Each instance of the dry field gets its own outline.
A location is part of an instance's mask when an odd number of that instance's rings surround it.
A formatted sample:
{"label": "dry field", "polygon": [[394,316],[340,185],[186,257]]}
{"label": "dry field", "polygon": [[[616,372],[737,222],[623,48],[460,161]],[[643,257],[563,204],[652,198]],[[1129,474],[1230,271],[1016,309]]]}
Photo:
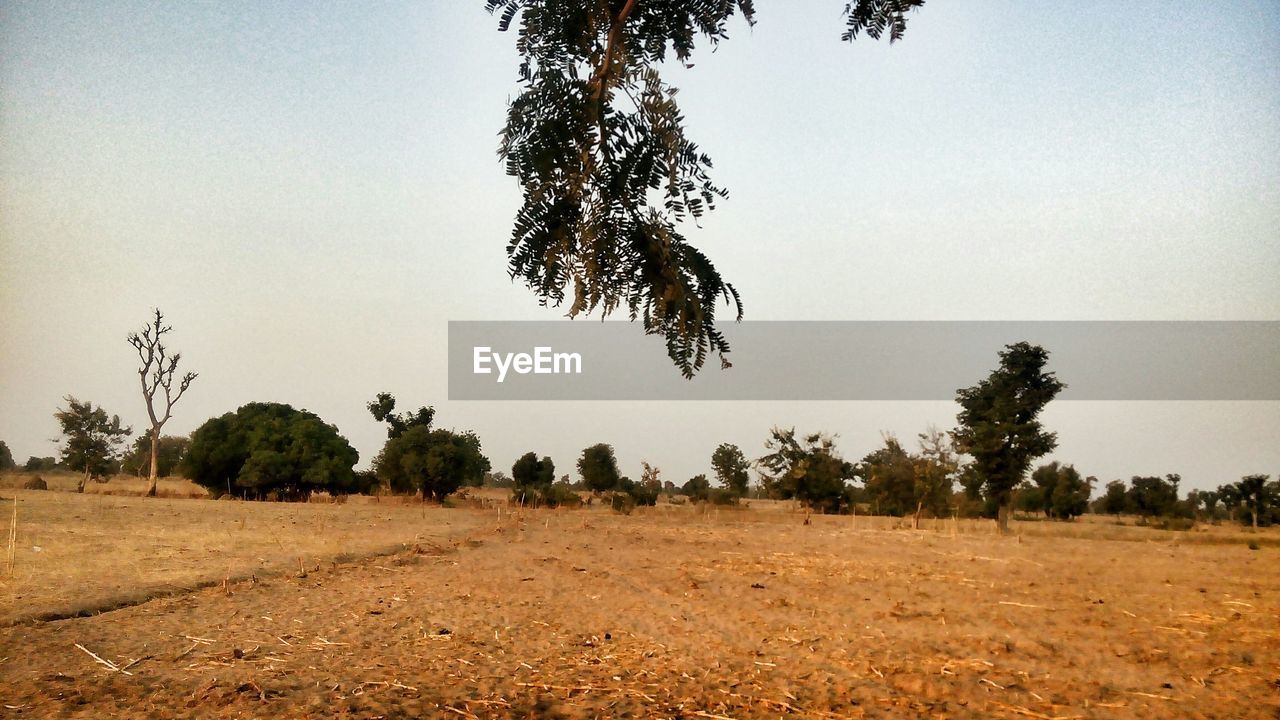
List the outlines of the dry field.
{"label": "dry field", "polygon": [[[381,504],[293,505],[132,498],[2,490],[20,498],[18,573],[4,584],[4,612],[11,618],[85,601],[86,592],[128,592],[131,585],[175,588],[215,583],[91,616],[47,622],[22,621],[0,629],[0,717],[354,717],[641,717],[1280,718],[1280,565],[1275,536],[1219,527],[1203,533],[1176,533],[1098,523],[1019,523],[1020,537],[995,538],[985,523],[934,523],[921,532],[894,528],[886,519],[815,517],[810,525],[781,505],[715,511],[665,506],[623,517],[601,509],[514,512],[480,508],[428,509]],[[305,578],[296,571],[296,555],[304,556]],[[393,555],[361,555],[400,546]]]}

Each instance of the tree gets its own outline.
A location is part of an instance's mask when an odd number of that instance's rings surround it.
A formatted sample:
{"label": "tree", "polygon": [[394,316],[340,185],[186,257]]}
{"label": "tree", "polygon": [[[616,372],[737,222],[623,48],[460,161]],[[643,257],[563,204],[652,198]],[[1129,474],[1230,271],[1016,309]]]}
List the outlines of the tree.
{"label": "tree", "polygon": [[694,501],[706,501],[709,496],[711,487],[708,479],[705,474],[699,474],[686,481],[681,488],[681,494],[687,496]]}
{"label": "tree", "polygon": [[1260,520],[1266,525],[1268,521],[1268,512],[1273,501],[1272,494],[1267,486],[1268,475],[1255,474],[1244,477],[1236,484],[1241,505],[1247,509],[1251,515],[1252,525],[1255,529],[1259,527]]}
{"label": "tree", "polygon": [[944,515],[951,502],[953,489],[960,467],[948,435],[931,426],[926,432],[918,435],[920,452],[912,453],[905,449],[897,438],[890,433],[882,434],[884,446],[869,454],[856,466],[855,473],[864,483],[862,497],[872,504],[874,513],[901,516],[911,515],[914,529],[918,529],[923,512],[927,510],[935,516]]}
{"label": "tree", "polygon": [[620,474],[613,448],[610,444],[600,443],[584,449],[577,463],[577,469],[585,488],[596,494],[617,488],[619,484]]}
{"label": "tree", "polygon": [[922,511],[927,508],[936,516],[942,516],[951,502],[956,480],[960,470],[960,464],[954,449],[954,441],[945,433],[930,425],[924,433],[917,434],[920,452],[914,459],[914,492],[915,506],[913,516],[913,529],[918,529]]}
{"label": "tree", "polygon": [[425,425],[415,425],[388,441],[374,462],[374,467],[383,483],[396,492],[419,492],[423,499],[441,501],[463,485],[482,481],[484,474],[492,468],[489,461],[483,454],[479,439],[474,433],[441,429],[433,430]]}
{"label": "tree", "polygon": [[390,393],[382,392],[366,406],[376,421],[388,423],[388,440],[373,464],[379,478],[393,492],[419,492],[424,501],[429,498],[440,501],[464,485],[480,485],[491,468],[490,460],[484,456],[479,439],[473,432],[438,429],[433,430],[434,411],[433,407],[423,407],[412,413],[394,414],[396,400]]}
{"label": "tree", "polygon": [[[179,352],[170,356],[161,339],[173,329],[163,323],[163,315],[159,309],[155,309],[153,320],[138,333],[130,333],[126,339],[135,349],[140,359],[141,364],[138,370],[142,392],[150,424],[147,436],[150,446],[150,466],[147,497],[156,496],[159,464],[159,450],[161,431],[166,422],[172,417],[173,407],[185,393],[198,374],[189,372],[180,377],[175,391],[174,384],[176,370],[181,357]],[[156,395],[163,390],[162,407]]]}
{"label": "tree", "polygon": [[15,469],[16,465],[11,452],[6,443],[0,440],[0,470],[10,470]]}
{"label": "tree", "polygon": [[413,413],[394,414],[396,401],[393,395],[387,392],[380,392],[375,399],[366,405],[377,422],[386,422],[388,426],[388,439],[394,439],[398,437],[410,428],[420,426],[431,428],[435,412],[433,407],[423,407]]}
{"label": "tree", "polygon": [[333,425],[326,423],[315,414],[280,403],[249,403],[230,413],[208,420],[192,433],[189,446],[180,464],[181,471],[195,483],[207,489],[215,496],[237,492],[244,497],[262,498],[271,495],[287,500],[306,500],[313,492],[324,491],[333,494],[345,494],[358,490],[362,484],[353,469],[359,457],[357,452]]}
{"label": "tree", "polygon": [[53,457],[43,457],[29,456],[23,467],[24,471],[35,472],[45,472],[55,470],[58,466],[58,460]]}
{"label": "tree", "polygon": [[1155,476],[1135,476],[1130,480],[1129,499],[1129,507],[1138,514],[1144,517],[1171,517],[1176,513],[1178,501],[1178,487],[1181,477],[1173,473],[1162,478]]}
{"label": "tree", "polygon": [[[755,21],[754,2],[746,0],[689,3],[679,0],[608,0],[586,3],[575,0],[487,0],[487,10],[499,16],[499,30],[508,31],[519,17],[520,94],[510,103],[499,152],[508,174],[517,178],[524,196],[508,247],[510,275],[523,279],[544,305],[561,306],[572,283],[571,317],[600,309],[604,316],[625,305],[632,320],[642,319],[645,333],[664,335],[669,356],[686,377],[692,377],[710,353],[717,353],[726,367],[729,345],[714,324],[717,306],[724,299],[742,318],[742,305],[734,286],[725,282],[709,259],[689,243],[676,227],[686,219],[697,220],[727,194],[710,179],[711,159],[686,137],[675,89],[659,73],[670,54],[689,68],[695,42],[702,39],[714,47],[727,37],[726,23],[739,11],[749,25]],[[846,3],[844,40],[851,41],[861,32],[875,39],[887,32],[891,42],[903,37],[907,12],[924,0],[858,0]]]}
{"label": "tree", "polygon": [[834,439],[822,433],[813,433],[797,439],[794,428],[784,429],[773,427],[764,447],[772,452],[756,460],[761,469],[762,482],[771,493],[783,499],[795,498],[809,508],[839,513],[849,505],[850,497],[846,481],[855,477],[855,467],[842,459],[835,447]]}
{"label": "tree", "polygon": [[1083,514],[1087,510],[1092,488],[1090,483],[1081,477],[1072,465],[1064,466],[1055,461],[1037,468],[1031,475],[1031,479],[1035,486],[1036,492],[1034,497],[1038,501],[1036,509],[1044,512],[1048,518],[1068,520]]}
{"label": "tree", "polygon": [[953,433],[958,449],[972,457],[974,472],[981,478],[986,497],[998,505],[997,523],[1001,533],[1007,533],[1012,491],[1022,482],[1034,460],[1052,451],[1057,445],[1056,433],[1045,432],[1037,418],[1042,410],[1066,386],[1052,373],[1044,370],[1049,354],[1041,347],[1020,342],[1008,346],[998,354],[1002,364],[978,385],[958,390],[957,401],[962,409],[958,416],[958,427]]}
{"label": "tree", "polygon": [[513,489],[513,497],[519,502],[531,504],[536,501],[554,505],[554,501],[549,496],[556,478],[554,464],[550,457],[544,456],[540,461],[535,452],[528,452],[519,458],[512,467]]}
{"label": "tree", "polygon": [[743,497],[747,495],[749,486],[749,472],[750,464],[738,446],[724,442],[713,453],[711,460],[716,477],[720,484],[738,497]]}
{"label": "tree", "polygon": [[88,401],[82,402],[69,395],[64,398],[69,407],[57,411],[54,416],[58,420],[64,440],[61,450],[62,462],[71,469],[83,473],[77,485],[77,492],[83,492],[88,480],[104,477],[111,472],[125,440],[132,432],[131,428],[122,426],[118,415],[108,416],[105,410]]}
{"label": "tree", "polygon": [[[164,435],[159,438],[156,473],[158,477],[167,477],[175,474],[190,442],[188,437]],[[135,474],[141,477],[144,472],[149,472],[151,465],[151,439],[148,433],[137,437],[132,447],[121,461],[121,472]]]}

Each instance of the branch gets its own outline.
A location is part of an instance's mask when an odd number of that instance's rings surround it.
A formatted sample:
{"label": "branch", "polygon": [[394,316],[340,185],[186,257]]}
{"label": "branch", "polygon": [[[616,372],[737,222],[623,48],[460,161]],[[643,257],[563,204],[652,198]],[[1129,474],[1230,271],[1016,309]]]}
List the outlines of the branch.
{"label": "branch", "polygon": [[612,59],[614,51],[621,39],[621,35],[624,23],[636,5],[636,0],[628,0],[612,24],[608,37],[601,65],[592,81],[597,84],[594,95],[597,100],[602,96],[604,88],[607,83],[607,77],[612,65]]}

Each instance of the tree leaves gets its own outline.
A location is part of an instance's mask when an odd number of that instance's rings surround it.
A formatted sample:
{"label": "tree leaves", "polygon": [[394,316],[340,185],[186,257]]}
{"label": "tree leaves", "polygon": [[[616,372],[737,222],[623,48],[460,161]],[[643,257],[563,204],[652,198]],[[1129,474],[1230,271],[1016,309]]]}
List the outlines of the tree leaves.
{"label": "tree leaves", "polygon": [[[727,368],[729,344],[714,322],[721,301],[741,320],[744,308],[738,292],[678,230],[681,223],[698,220],[728,194],[710,180],[711,158],[686,136],[676,90],[662,79],[657,67],[671,55],[686,66],[699,39],[714,45],[727,38],[727,24],[739,12],[750,25],[756,16],[752,0],[486,0],[486,9],[497,17],[500,32],[516,27],[521,92],[510,104],[498,152],[508,174],[518,179],[524,196],[507,249],[510,276],[523,280],[545,307],[569,303],[568,316],[600,312],[604,317],[625,306],[632,321],[641,320],[645,333],[665,336],[668,354],[685,377],[692,377],[715,352]],[[861,31],[876,39],[888,28],[891,41],[901,38],[907,11],[922,4],[922,0],[864,0],[846,5],[849,41]]]}

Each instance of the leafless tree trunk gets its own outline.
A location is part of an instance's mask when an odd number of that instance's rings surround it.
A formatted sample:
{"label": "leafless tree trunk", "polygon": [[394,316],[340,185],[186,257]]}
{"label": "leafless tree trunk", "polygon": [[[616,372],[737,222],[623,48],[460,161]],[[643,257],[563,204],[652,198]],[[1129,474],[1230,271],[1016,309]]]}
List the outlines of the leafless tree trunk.
{"label": "leafless tree trunk", "polygon": [[1002,536],[1009,533],[1009,520],[1011,513],[1011,501],[1007,501],[1000,504],[998,509],[997,522],[999,532]]}
{"label": "leafless tree trunk", "polygon": [[[174,377],[181,354],[176,352],[170,357],[161,341],[163,335],[171,331],[171,326],[164,325],[162,312],[156,308],[153,321],[143,328],[142,333],[131,333],[127,339],[136,350],[141,362],[138,372],[150,422],[150,465],[147,497],[155,497],[157,489],[159,440],[161,430],[171,416],[173,407],[186,391],[198,374],[189,372],[181,376],[175,392]],[[163,389],[162,412],[158,412],[157,393]]]}

